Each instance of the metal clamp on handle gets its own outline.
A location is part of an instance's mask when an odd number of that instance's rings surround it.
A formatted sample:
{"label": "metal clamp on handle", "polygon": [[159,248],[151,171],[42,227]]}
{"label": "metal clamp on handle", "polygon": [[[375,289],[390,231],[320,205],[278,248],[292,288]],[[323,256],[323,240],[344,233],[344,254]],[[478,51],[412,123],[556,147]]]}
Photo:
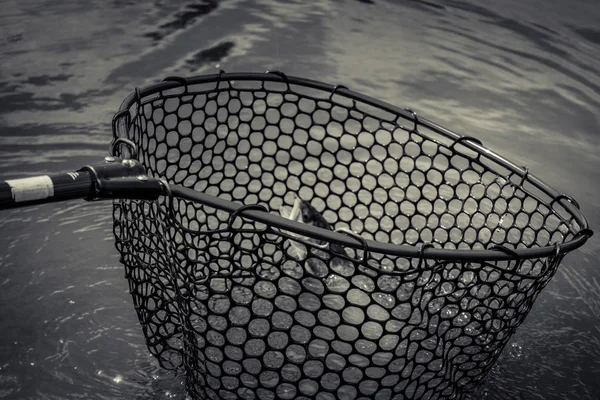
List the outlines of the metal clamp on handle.
{"label": "metal clamp on handle", "polygon": [[114,199],[119,198],[145,200],[156,200],[159,196],[163,194],[163,187],[158,179],[147,177],[145,167],[138,161],[130,159],[123,160],[114,156],[109,156],[104,158],[104,163],[86,166],[78,171],[86,171],[90,173],[93,179],[94,185],[94,194],[85,199],[89,201],[104,199]]}

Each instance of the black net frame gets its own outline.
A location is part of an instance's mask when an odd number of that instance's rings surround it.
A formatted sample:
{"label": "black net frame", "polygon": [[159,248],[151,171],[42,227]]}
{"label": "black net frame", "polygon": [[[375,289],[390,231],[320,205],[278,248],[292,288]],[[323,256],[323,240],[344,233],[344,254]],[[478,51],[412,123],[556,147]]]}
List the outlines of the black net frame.
{"label": "black net frame", "polygon": [[[521,323],[567,253],[583,245],[592,233],[576,202],[503,157],[484,147],[479,140],[457,134],[409,111],[343,88],[279,73],[222,73],[191,78],[172,77],[127,96],[112,122],[115,140],[134,143],[122,152],[134,152],[151,176],[162,179],[170,193],[156,201],[117,200],[114,204],[114,232],[133,300],[149,349],[164,368],[183,370],[189,395],[201,399],[461,399],[485,378],[512,334]],[[297,195],[321,212],[334,230],[326,230],[282,218],[276,211],[292,204]],[[308,256],[301,260],[291,251],[290,240],[296,233],[321,243],[307,242]]]}

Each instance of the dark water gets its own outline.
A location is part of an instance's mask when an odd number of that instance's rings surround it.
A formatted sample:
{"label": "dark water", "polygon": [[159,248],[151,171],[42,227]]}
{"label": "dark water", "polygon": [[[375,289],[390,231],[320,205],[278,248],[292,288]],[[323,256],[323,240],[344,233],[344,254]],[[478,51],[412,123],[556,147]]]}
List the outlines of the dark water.
{"label": "dark water", "polygon": [[[0,18],[0,178],[5,179],[74,169],[105,156],[110,138],[110,120],[123,98],[137,86],[153,83],[169,75],[195,75],[223,69],[230,71],[282,70],[290,74],[341,84],[400,106],[407,107],[461,133],[477,136],[489,147],[530,168],[531,172],[577,199],[594,228],[599,229],[600,133],[600,5],[597,0],[411,1],[358,0],[305,2],[254,0],[213,1],[181,3],[173,1],[4,1]],[[160,369],[147,353],[113,244],[110,204],[73,202],[0,212],[0,399],[143,399],[184,398],[182,380]],[[541,296],[480,391],[473,398],[500,399],[595,399],[600,397],[600,243],[598,234],[582,249],[567,256],[561,268]]]}

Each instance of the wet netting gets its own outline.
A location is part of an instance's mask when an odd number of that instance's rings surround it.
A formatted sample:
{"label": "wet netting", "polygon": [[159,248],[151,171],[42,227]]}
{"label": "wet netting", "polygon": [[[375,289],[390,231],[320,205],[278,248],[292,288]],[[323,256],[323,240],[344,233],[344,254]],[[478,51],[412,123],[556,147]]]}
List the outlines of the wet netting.
{"label": "wet netting", "polygon": [[[148,348],[163,367],[184,372],[190,397],[201,399],[460,399],[483,380],[567,252],[581,246],[591,233],[574,200],[551,189],[526,171],[483,147],[477,139],[456,134],[407,111],[340,87],[275,73],[219,74],[186,79],[174,77],[131,94],[113,120],[114,136],[131,141],[150,176],[164,179],[171,192],[157,201],[116,200],[114,206],[114,232]],[[285,219],[278,214],[282,206],[292,207],[297,196],[312,205],[330,223],[332,231]],[[292,237],[309,250],[304,258],[293,252]]]}

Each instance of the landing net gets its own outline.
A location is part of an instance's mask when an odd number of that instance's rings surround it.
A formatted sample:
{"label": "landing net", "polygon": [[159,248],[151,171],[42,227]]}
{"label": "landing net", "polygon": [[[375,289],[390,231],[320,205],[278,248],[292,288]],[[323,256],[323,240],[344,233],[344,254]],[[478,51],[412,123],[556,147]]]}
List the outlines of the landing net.
{"label": "landing net", "polygon": [[[483,147],[477,139],[458,135],[416,115],[346,89],[277,73],[249,74],[220,74],[187,79],[172,78],[129,95],[114,120],[114,136],[135,142],[138,158],[153,177],[164,178],[173,192],[156,202],[120,200],[114,204],[114,234],[148,348],[164,367],[184,372],[190,396],[200,399],[378,399],[458,399],[481,383],[553,274],[566,253],[582,245],[591,233],[574,200],[558,193],[521,168]],[[289,243],[294,234],[278,210],[293,206],[296,196],[310,203],[336,231],[303,231],[309,255],[300,260]]]}

